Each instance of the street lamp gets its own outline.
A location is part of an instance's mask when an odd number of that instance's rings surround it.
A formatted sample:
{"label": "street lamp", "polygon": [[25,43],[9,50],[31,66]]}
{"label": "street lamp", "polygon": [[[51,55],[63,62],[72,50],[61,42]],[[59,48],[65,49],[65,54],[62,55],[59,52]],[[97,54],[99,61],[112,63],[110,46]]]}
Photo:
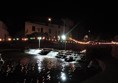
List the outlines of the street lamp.
{"label": "street lamp", "polygon": [[63,41],[64,39],[65,42],[65,51],[66,49],[66,35],[63,34],[61,37]]}
{"label": "street lamp", "polygon": [[66,40],[66,35],[63,35],[61,36],[62,40]]}
{"label": "street lamp", "polygon": [[52,19],[50,18],[48,18],[48,20],[50,23]]}
{"label": "street lamp", "polygon": [[39,43],[39,50],[40,48],[40,43],[41,37],[38,37]]}

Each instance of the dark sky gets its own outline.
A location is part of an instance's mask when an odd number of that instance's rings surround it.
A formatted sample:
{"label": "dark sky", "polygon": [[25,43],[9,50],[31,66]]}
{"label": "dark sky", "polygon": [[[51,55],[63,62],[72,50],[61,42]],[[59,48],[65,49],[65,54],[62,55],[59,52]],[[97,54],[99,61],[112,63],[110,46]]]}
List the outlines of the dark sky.
{"label": "dark sky", "polygon": [[117,14],[116,7],[113,7],[109,6],[109,3],[107,6],[104,4],[93,4],[95,5],[87,4],[74,4],[70,2],[71,3],[65,3],[65,1],[62,5],[62,3],[48,3],[44,5],[40,4],[32,5],[23,7],[19,7],[15,9],[14,7],[10,9],[8,8],[4,10],[4,9],[1,10],[5,11],[0,15],[0,19],[4,21],[8,27],[8,29],[11,35],[13,36],[17,34],[20,31],[24,29],[24,22],[28,19],[33,19],[37,20],[41,17],[52,17],[54,19],[60,20],[62,18],[68,18],[72,20],[75,24],[79,23],[79,26],[78,26],[73,30],[74,36],[79,37],[78,34],[82,35],[83,34],[87,34],[87,32],[90,28],[92,34],[96,36],[100,36],[104,38],[113,38],[117,33],[118,35],[117,26],[118,28],[117,21]]}

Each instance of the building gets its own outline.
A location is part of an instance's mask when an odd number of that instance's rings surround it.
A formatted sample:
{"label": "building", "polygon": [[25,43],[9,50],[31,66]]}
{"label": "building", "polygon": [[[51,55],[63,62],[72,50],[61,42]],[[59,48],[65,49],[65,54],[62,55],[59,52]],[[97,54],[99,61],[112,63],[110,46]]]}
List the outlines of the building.
{"label": "building", "polygon": [[0,39],[5,40],[9,37],[9,31],[8,33],[7,28],[5,24],[1,21],[0,22]]}
{"label": "building", "polygon": [[47,23],[49,24],[43,23],[37,23],[29,22],[25,22],[25,34],[26,36],[31,34],[36,33],[43,34],[41,33],[48,34],[49,37],[52,38],[56,38],[61,35],[67,33],[69,31],[69,27],[64,26],[55,24]]}

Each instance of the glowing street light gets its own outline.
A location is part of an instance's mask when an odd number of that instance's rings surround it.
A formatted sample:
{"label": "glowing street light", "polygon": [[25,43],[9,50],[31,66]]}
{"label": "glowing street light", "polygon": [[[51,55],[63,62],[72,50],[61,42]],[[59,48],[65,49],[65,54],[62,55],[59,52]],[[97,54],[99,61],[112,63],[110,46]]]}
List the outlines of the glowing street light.
{"label": "glowing street light", "polygon": [[63,35],[61,36],[62,40],[66,40],[66,35]]}
{"label": "glowing street light", "polygon": [[65,51],[66,49],[66,35],[63,34],[61,37],[63,41],[64,39],[65,42]]}
{"label": "glowing street light", "polygon": [[52,19],[50,18],[48,18],[48,20],[50,23]]}
{"label": "glowing street light", "polygon": [[40,43],[41,37],[38,37],[39,43],[39,50],[40,48]]}

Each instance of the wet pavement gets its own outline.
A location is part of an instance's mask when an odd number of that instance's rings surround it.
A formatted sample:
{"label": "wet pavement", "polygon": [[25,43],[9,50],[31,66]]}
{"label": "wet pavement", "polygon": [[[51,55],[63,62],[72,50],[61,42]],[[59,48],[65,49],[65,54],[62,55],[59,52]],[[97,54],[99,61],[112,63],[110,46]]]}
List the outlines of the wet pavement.
{"label": "wet pavement", "polygon": [[[73,61],[67,62],[63,59],[57,58],[56,57],[51,55],[51,54],[47,56],[43,55],[28,55],[24,54],[20,52],[5,52],[4,51],[3,56],[9,56],[9,58],[4,58],[2,59],[6,59],[4,64],[2,66],[0,72],[0,83],[80,83],[85,80],[99,72],[100,72],[100,70],[99,66],[94,66],[88,67],[84,65],[87,63],[80,60],[81,61]],[[10,58],[10,56],[14,56],[16,55],[17,57]],[[26,56],[24,57],[23,57],[24,55]],[[78,56],[79,58],[79,55]],[[21,57],[22,55],[22,58]]]}

